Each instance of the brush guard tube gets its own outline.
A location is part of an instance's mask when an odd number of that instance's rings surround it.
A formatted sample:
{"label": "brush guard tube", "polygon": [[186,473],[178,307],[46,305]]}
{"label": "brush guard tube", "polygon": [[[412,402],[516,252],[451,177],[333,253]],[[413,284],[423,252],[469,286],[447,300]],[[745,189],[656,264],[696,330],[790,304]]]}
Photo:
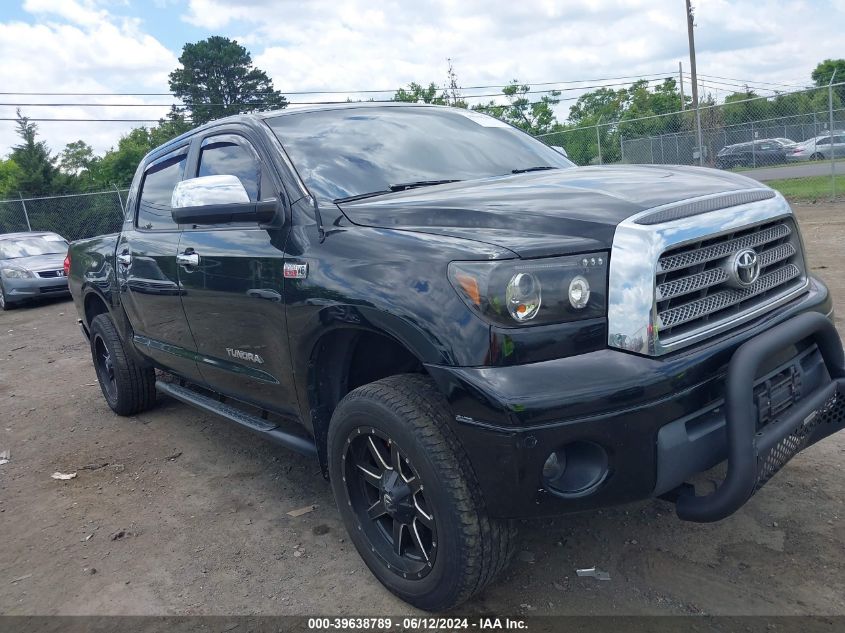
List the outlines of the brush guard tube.
{"label": "brush guard tube", "polygon": [[[726,477],[716,490],[706,496],[696,496],[694,492],[682,492],[676,502],[676,514],[683,520],[698,522],[714,522],[727,517],[738,509],[795,455],[808,446],[845,427],[845,354],[838,334],[831,321],[820,313],[809,312],[797,316],[776,326],[741,345],[730,359],[726,380],[725,411],[728,452]],[[754,403],[754,380],[761,366],[770,355],[808,338],[816,342],[831,381],[803,397],[758,431],[757,426],[757,410]]]}

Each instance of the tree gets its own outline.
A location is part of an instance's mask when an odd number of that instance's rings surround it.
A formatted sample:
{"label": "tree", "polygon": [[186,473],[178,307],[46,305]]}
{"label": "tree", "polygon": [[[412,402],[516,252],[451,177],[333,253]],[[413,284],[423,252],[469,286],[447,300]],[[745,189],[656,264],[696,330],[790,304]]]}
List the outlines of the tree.
{"label": "tree", "polygon": [[462,98],[451,59],[447,59],[448,64],[446,88],[442,90],[433,82],[429,83],[427,87],[415,82],[411,82],[407,89],[401,88],[396,91],[392,99],[394,101],[452,106],[466,109],[468,105]]}
{"label": "tree", "polygon": [[427,88],[414,82],[411,82],[407,90],[403,88],[398,89],[393,97],[393,101],[446,105],[448,96],[446,92],[439,92],[439,89],[435,83],[431,82]]}
{"label": "tree", "polygon": [[0,199],[8,198],[18,194],[18,182],[22,175],[20,167],[11,159],[0,160]]}
{"label": "tree", "polygon": [[46,142],[37,140],[37,126],[26,117],[22,115],[20,109],[17,109],[17,132],[22,141],[19,145],[13,146],[10,158],[20,169],[16,184],[17,191],[24,195],[38,196],[53,193],[58,179],[58,170],[55,164],[57,159],[52,156]]}
{"label": "tree", "polygon": [[[817,86],[827,87],[835,72],[834,83],[845,82],[845,59],[827,59],[818,64],[811,74],[811,77]],[[845,102],[845,84],[836,87],[835,90],[841,100]]]}
{"label": "tree", "polygon": [[764,120],[770,116],[771,109],[771,105],[766,98],[762,98],[752,90],[746,88],[746,90],[741,92],[735,92],[727,96],[724,101],[724,119],[726,125],[734,125],[738,124]]}
{"label": "tree", "polygon": [[484,104],[479,104],[472,107],[473,110],[480,111],[501,119],[533,135],[545,134],[559,129],[560,125],[556,118],[553,107],[559,103],[560,91],[550,91],[538,100],[533,102],[528,98],[532,88],[526,84],[520,84],[517,80],[513,80],[510,84],[503,88],[503,93],[507,100],[508,104],[498,104],[494,101]]}
{"label": "tree", "polygon": [[254,67],[250,53],[236,41],[220,36],[213,36],[196,43],[186,43],[179,59],[180,66],[169,74],[170,90],[183,101],[195,126],[220,117],[241,113],[284,108],[288,103],[280,92],[274,89],[272,81],[264,71]]}
{"label": "tree", "polygon": [[87,174],[92,186],[103,188],[128,186],[140,162],[149,151],[192,129],[193,125],[187,121],[183,115],[174,109],[164,118],[159,120],[157,125],[150,128],[144,127],[135,128],[120,138],[117,147],[109,150],[101,157],[95,157],[89,164]]}
{"label": "tree", "polygon": [[94,161],[90,169],[92,179],[98,187],[104,188],[114,185],[123,186],[130,183],[141,160],[154,147],[149,128],[140,127],[133,129],[119,139],[117,147],[107,151],[103,157]]}
{"label": "tree", "polygon": [[93,148],[81,139],[67,144],[61,153],[60,158],[60,167],[66,174],[79,175],[88,170],[94,158]]}
{"label": "tree", "polygon": [[186,119],[183,113],[179,112],[176,107],[172,107],[171,110],[165,118],[159,120],[157,125],[150,129],[150,135],[151,149],[163,144],[192,129],[194,125]]}

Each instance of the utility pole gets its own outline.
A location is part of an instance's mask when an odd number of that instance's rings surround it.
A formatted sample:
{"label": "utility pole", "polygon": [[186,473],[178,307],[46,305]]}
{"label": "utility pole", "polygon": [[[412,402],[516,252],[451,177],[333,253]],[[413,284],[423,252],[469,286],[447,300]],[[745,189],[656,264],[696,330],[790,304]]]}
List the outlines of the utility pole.
{"label": "utility pole", "polygon": [[695,54],[694,31],[694,13],[691,4],[691,0],[685,0],[687,15],[687,22],[689,46],[691,73],[693,107],[695,110],[696,130],[699,155],[699,165],[704,166],[704,151],[702,137],[701,123],[698,94],[696,62]]}
{"label": "utility pole", "polygon": [[682,65],[682,61],[679,61],[679,82],[681,101],[681,111],[685,110],[685,104],[684,85]]}

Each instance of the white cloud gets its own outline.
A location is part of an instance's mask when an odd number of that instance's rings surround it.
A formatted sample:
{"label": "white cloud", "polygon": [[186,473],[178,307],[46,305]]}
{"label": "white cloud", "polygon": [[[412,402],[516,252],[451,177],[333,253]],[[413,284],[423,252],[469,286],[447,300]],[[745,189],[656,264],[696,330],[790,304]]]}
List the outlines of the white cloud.
{"label": "white cloud", "polygon": [[[22,7],[36,19],[33,23],[21,21],[0,21],[0,84],[4,91],[41,92],[167,92],[167,75],[178,63],[175,55],[150,34],[143,31],[140,19],[115,17],[90,1],[76,2],[72,0],[27,0]],[[40,133],[56,153],[67,143],[82,138],[100,152],[114,145],[122,134],[138,123],[69,123],[39,122]],[[169,108],[133,107],[43,107],[24,105],[20,109],[30,118],[157,118],[165,114]],[[54,102],[113,103],[132,104],[170,102],[170,97],[61,97],[16,95],[3,97],[5,102],[32,104]],[[0,156],[19,140],[14,133],[14,122],[4,121],[0,123]],[[0,110],[2,118],[14,117],[15,107],[3,106]]]}

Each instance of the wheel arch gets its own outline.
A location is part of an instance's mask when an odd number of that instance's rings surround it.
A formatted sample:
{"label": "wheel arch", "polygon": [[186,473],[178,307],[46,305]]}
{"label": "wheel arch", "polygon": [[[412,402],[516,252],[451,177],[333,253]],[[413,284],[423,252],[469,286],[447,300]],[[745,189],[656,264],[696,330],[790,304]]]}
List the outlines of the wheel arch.
{"label": "wheel arch", "polygon": [[105,298],[98,292],[91,287],[83,296],[83,316],[86,329],[90,331],[91,323],[96,316],[103,313],[110,314],[111,309]]}
{"label": "wheel arch", "polygon": [[416,373],[428,375],[425,365],[427,359],[405,341],[386,330],[372,327],[337,327],[325,332],[313,343],[308,360],[305,385],[301,392],[312,428],[323,474],[328,477],[327,460],[327,439],[329,426],[334,409],[346,394],[363,385],[397,374]]}

